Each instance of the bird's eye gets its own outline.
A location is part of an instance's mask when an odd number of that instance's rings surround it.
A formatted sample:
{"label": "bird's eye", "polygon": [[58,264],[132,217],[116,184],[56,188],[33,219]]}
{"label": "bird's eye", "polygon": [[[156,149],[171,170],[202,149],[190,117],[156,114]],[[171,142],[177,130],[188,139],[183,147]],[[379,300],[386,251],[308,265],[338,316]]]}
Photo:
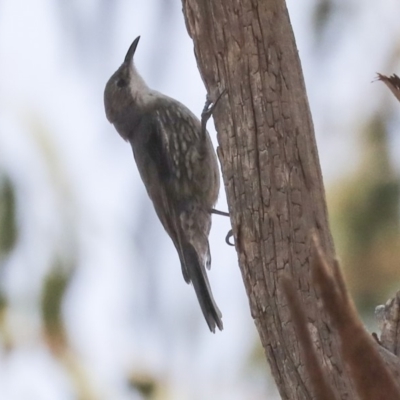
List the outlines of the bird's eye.
{"label": "bird's eye", "polygon": [[121,78],[117,80],[116,85],[120,88],[126,87],[127,85],[127,81],[125,79]]}

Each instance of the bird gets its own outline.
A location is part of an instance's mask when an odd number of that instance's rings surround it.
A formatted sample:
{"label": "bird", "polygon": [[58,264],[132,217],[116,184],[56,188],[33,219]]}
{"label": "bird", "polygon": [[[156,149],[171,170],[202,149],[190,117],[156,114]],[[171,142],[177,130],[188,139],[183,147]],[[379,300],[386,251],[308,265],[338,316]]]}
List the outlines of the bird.
{"label": "bird", "polygon": [[206,270],[211,268],[211,257],[208,237],[211,229],[211,214],[218,198],[220,183],[218,161],[209,134],[198,118],[182,103],[149,87],[137,71],[133,59],[140,39],[140,35],[131,44],[121,65],[106,83],[104,94],[104,102],[106,117],[123,139],[130,143],[139,173],[159,219],[172,241],[178,254],[184,280],[192,284],[205,319],[211,332],[215,333],[216,328],[223,330],[222,315],[213,297]]}

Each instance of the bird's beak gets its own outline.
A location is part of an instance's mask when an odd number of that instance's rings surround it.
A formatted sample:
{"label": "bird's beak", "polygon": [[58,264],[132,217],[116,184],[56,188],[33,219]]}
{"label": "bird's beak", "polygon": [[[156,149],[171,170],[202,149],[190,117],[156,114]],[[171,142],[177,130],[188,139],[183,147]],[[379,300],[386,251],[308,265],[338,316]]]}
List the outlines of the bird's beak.
{"label": "bird's beak", "polygon": [[138,36],[133,42],[129,48],[127,53],[125,57],[124,63],[130,63],[132,60],[137,47],[138,43],[140,39],[140,36]]}

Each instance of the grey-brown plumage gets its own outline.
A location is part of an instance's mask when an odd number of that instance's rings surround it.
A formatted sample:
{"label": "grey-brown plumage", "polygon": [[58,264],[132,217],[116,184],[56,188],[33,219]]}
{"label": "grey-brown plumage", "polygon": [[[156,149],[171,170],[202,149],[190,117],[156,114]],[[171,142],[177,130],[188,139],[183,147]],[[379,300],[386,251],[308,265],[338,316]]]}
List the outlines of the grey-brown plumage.
{"label": "grey-brown plumage", "polygon": [[179,102],[149,88],[137,72],[133,62],[133,58],[140,36],[131,45],[123,63],[110,79],[105,88],[104,98],[106,115],[123,139],[130,142],[138,169],[157,214],[162,224],[174,243],[180,259],[184,279],[188,283],[192,282],[204,316],[211,331],[215,333],[215,326],[222,330],[221,314],[213,298],[205,268],[210,268],[211,260],[208,239],[211,226],[211,216],[210,211],[216,203],[220,186],[217,159],[208,133],[202,131],[200,122],[190,110]]}

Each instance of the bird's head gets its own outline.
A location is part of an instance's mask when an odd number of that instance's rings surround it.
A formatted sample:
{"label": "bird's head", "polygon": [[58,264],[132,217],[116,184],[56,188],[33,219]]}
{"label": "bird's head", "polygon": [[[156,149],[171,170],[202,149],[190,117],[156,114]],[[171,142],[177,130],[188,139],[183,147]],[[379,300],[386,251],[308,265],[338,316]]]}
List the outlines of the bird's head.
{"label": "bird's head", "polygon": [[129,48],[122,65],[118,69],[111,77],[108,81],[105,88],[104,95],[105,112],[108,120],[112,123],[118,122],[130,108],[135,105],[135,99],[137,96],[137,88],[145,89],[146,87],[145,83],[137,72],[133,63],[133,59],[140,37],[139,35],[133,42]]}

